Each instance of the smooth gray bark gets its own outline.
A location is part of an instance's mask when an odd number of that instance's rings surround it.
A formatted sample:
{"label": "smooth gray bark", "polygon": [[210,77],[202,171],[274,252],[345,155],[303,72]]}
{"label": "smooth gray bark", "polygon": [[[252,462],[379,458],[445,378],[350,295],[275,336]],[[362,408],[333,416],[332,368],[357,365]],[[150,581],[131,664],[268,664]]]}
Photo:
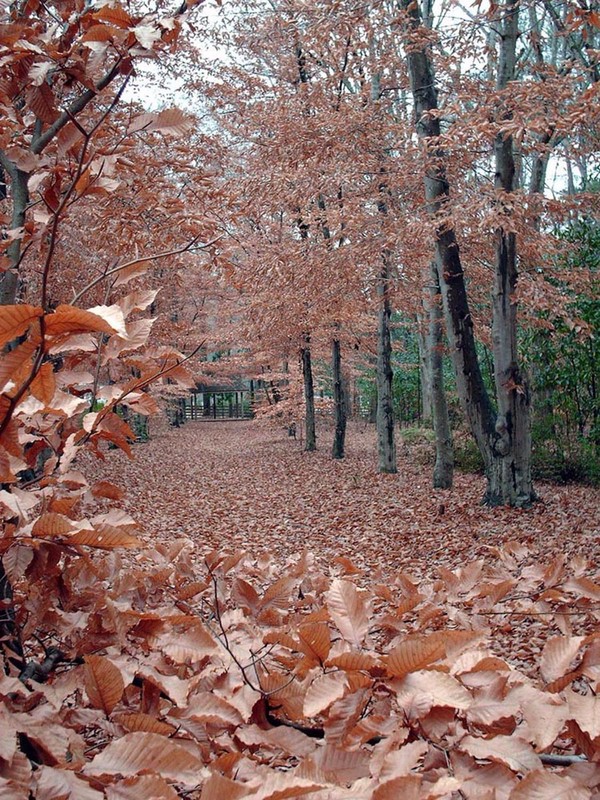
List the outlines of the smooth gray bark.
{"label": "smooth gray bark", "polygon": [[[391,358],[392,353],[390,328],[391,308],[389,293],[391,279],[390,254],[385,246],[381,254],[382,265],[376,287],[376,294],[378,306],[377,355],[376,374],[377,396],[376,419],[378,446],[378,468],[380,473],[397,473],[397,462],[394,426],[393,397],[393,374]],[[382,164],[381,171],[382,177],[379,189],[378,210],[384,219],[388,214],[386,198],[385,168]],[[371,100],[376,103],[381,97],[380,73],[375,73],[372,80]]]}
{"label": "smooth gray bark", "polygon": [[429,332],[429,321],[427,313],[428,303],[424,298],[425,315],[419,314],[417,317],[417,337],[419,357],[419,371],[421,403],[421,424],[428,427],[433,423],[431,361],[429,354],[428,334]]}
{"label": "smooth gray bark", "polygon": [[[517,305],[515,301],[517,278],[517,245],[515,232],[501,226],[495,232],[495,268],[492,304],[492,348],[494,360],[494,376],[498,406],[496,425],[497,434],[494,484],[487,490],[494,493],[488,498],[491,504],[506,503],[517,506],[528,506],[534,498],[531,476],[531,433],[530,416],[531,396],[527,379],[519,362],[517,346]],[[504,91],[515,77],[516,45],[518,34],[518,0],[506,0],[503,9],[502,30],[497,85],[499,91]],[[500,133],[495,140],[495,186],[498,191],[509,193],[515,190],[515,164],[513,138]],[[509,119],[511,115],[508,111],[503,118]],[[507,216],[509,211],[502,209]]]}
{"label": "smooth gray bark", "polygon": [[[502,414],[497,416],[484,384],[476,349],[473,326],[459,248],[453,228],[439,224],[435,236],[436,266],[442,296],[447,333],[460,402],[485,464],[487,483],[484,503],[491,504],[527,505],[534,497],[526,470],[511,476],[503,466],[507,461],[506,442],[513,448],[518,437],[527,436],[521,424],[515,429],[515,420]],[[401,0],[408,17],[408,38],[410,46],[406,55],[414,104],[417,134],[428,151],[429,162],[424,179],[425,193],[429,211],[433,217],[441,212],[449,197],[449,187],[444,166],[446,155],[439,143],[440,131],[439,117],[428,112],[437,110],[438,104],[433,67],[427,48],[418,37],[421,21],[418,5],[408,0]],[[516,318],[506,316],[507,325],[516,325]],[[531,440],[524,439],[523,453],[528,449]],[[503,299],[506,308],[511,303],[508,296]],[[417,40],[412,40],[411,33],[417,33]],[[510,438],[505,434],[510,426]]]}
{"label": "smooth gray bark", "polygon": [[428,332],[426,346],[427,351],[430,381],[432,419],[435,438],[435,450],[436,456],[433,474],[433,488],[452,488],[453,482],[454,456],[453,443],[443,378],[443,314],[440,301],[440,292],[436,266],[432,263],[429,289],[428,308]]}

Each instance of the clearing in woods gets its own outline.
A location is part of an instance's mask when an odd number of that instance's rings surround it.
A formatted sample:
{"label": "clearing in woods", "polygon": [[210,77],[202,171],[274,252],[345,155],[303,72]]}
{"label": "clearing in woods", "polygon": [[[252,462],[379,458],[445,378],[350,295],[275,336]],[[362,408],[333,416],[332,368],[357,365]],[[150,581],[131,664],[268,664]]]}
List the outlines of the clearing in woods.
{"label": "clearing in woods", "polygon": [[[430,466],[419,464],[414,452],[400,444],[398,475],[378,475],[374,428],[352,425],[348,439],[347,456],[342,462],[330,459],[331,434],[320,432],[318,452],[308,453],[282,429],[265,428],[255,423],[192,422],[177,430],[155,422],[151,440],[134,448],[135,460],[131,463],[122,451],[115,451],[107,461],[90,463],[90,478],[107,478],[127,489],[121,507],[141,522],[149,544],[186,537],[194,541],[199,575],[205,572],[203,555],[213,549],[229,552],[241,549],[257,559],[274,558],[278,576],[286,575],[286,562],[307,550],[314,554],[313,578],[319,570],[331,577],[348,575],[383,599],[391,587],[401,591],[417,583],[421,598],[420,625],[434,618],[434,626],[487,627],[492,651],[518,669],[536,677],[545,643],[559,632],[569,636],[594,634],[600,582],[600,490],[577,486],[539,485],[540,501],[530,510],[482,507],[479,502],[484,486],[482,476],[457,474],[453,491],[430,489]],[[449,604],[440,612],[435,593],[445,585]],[[457,579],[448,570],[459,571]]]}
{"label": "clearing in woods", "polygon": [[127,491],[121,506],[141,523],[149,541],[162,541],[184,536],[193,540],[201,553],[209,549],[244,549],[256,554],[265,552],[281,560],[307,549],[313,552],[322,570],[332,569],[336,557],[348,558],[370,578],[385,581],[402,569],[416,576],[435,576],[436,567],[455,569],[478,558],[494,559],[493,549],[513,540],[526,547],[530,560],[548,562],[557,555],[586,557],[592,566],[600,563],[600,490],[578,486],[537,485],[541,500],[529,511],[505,508],[487,509],[478,504],[485,485],[481,476],[457,473],[453,491],[431,489],[431,467],[417,463],[410,450],[400,445],[398,475],[377,474],[375,429],[356,425],[349,430],[347,456],[342,462],[330,459],[331,434],[320,432],[317,453],[304,453],[301,443],[288,437],[285,430],[262,427],[255,423],[192,422],[177,430],[155,422],[151,440],[134,448],[135,459],[130,462],[122,451],[113,451],[106,463],[94,462],[91,472],[116,482]]}

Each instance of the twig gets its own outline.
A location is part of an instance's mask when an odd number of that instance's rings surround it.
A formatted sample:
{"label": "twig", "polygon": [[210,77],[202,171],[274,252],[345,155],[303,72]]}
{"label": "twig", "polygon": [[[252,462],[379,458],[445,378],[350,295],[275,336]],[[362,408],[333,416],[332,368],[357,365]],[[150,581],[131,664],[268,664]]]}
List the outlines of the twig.
{"label": "twig", "polygon": [[223,624],[222,620],[218,595],[218,586],[216,577],[213,570],[206,560],[205,562],[213,585],[214,607],[214,614],[222,636],[222,643],[225,648],[236,665],[239,669],[245,682],[250,688],[259,693],[263,694],[260,688],[255,686],[248,676],[245,668],[231,649],[226,631]]}
{"label": "twig", "polygon": [[59,649],[55,647],[50,647],[46,652],[46,656],[41,663],[33,661],[29,662],[19,675],[19,679],[24,683],[29,680],[34,680],[38,682],[42,682],[46,680],[57,664],[64,660],[65,654]]}
{"label": "twig", "polygon": [[588,760],[585,756],[574,754],[563,755],[555,754],[540,754],[539,757],[543,764],[546,764],[552,766],[566,766],[578,763],[587,762]]}
{"label": "twig", "polygon": [[202,244],[197,244],[199,235],[189,242],[179,247],[169,251],[165,251],[151,255],[138,257],[127,262],[115,266],[107,270],[100,276],[94,279],[76,294],[71,302],[74,306],[89,291],[104,280],[116,274],[129,267],[148,261],[152,261],[161,259],[191,251],[197,249],[201,250],[212,246],[223,238],[221,235],[210,241]]}

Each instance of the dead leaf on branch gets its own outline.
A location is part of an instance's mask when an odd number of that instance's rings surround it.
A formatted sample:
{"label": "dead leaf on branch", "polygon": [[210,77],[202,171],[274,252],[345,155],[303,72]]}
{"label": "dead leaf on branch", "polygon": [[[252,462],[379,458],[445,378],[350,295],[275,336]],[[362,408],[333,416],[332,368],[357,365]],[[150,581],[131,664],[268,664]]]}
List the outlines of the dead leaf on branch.
{"label": "dead leaf on branch", "polygon": [[35,319],[39,318],[43,315],[43,311],[40,307],[24,304],[18,305],[5,305],[0,308],[0,346],[1,346],[23,334]]}
{"label": "dead leaf on branch", "polygon": [[100,306],[86,310],[67,305],[59,305],[53,313],[45,316],[45,323],[46,333],[51,336],[56,336],[64,334],[86,333],[92,331],[110,334],[117,333],[126,333],[122,310],[117,306],[108,307]]}
{"label": "dead leaf on branch", "polygon": [[332,582],[331,587],[326,594],[327,607],[333,621],[344,638],[355,647],[360,648],[368,631],[369,625],[369,603],[366,597],[357,589],[355,585],[344,580],[337,579]]}
{"label": "dead leaf on branch", "polygon": [[90,547],[106,550],[111,550],[115,548],[138,548],[143,547],[143,542],[137,538],[122,530],[108,525],[102,525],[93,530],[83,529],[64,538],[67,544],[84,545]]}

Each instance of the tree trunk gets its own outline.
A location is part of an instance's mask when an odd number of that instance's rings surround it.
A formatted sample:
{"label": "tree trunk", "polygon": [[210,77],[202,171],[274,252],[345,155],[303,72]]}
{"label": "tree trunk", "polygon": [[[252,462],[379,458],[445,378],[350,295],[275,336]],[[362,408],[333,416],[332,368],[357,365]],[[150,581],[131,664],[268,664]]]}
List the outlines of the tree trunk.
{"label": "tree trunk", "polygon": [[[27,185],[30,175],[18,169],[4,154],[0,152],[0,162],[5,171],[10,177],[10,192],[12,205],[11,226],[13,230],[23,228],[25,223],[26,211],[29,198]],[[17,301],[19,282],[18,269],[21,257],[21,238],[16,238],[7,249],[6,253],[10,261],[11,268],[3,273],[0,277],[0,305],[14,305]]]}
{"label": "tree trunk", "polygon": [[[391,336],[390,329],[391,307],[389,291],[391,277],[390,262],[390,252],[384,247],[381,257],[382,265],[376,290],[378,307],[377,362],[376,373],[377,395],[376,422],[378,441],[378,463],[379,473],[397,473],[396,449],[394,431],[393,392],[393,373],[391,363]],[[377,203],[378,210],[384,219],[388,217],[388,209],[386,198],[387,188],[385,180],[385,167],[383,163],[380,170],[382,176],[379,187],[379,195]],[[375,73],[372,78],[371,99],[376,103],[381,97],[381,74]]]}
{"label": "tree trunk", "polygon": [[[454,230],[445,224],[437,226],[435,241],[436,264],[443,302],[447,333],[460,401],[485,464],[487,487],[483,500],[487,504],[525,505],[534,498],[524,473],[519,472],[510,483],[503,466],[507,461],[505,449],[506,437],[502,427],[511,427],[511,448],[521,448],[520,463],[531,445],[528,438],[517,443],[517,436],[524,436],[523,427],[515,428],[515,419],[498,418],[499,431],[495,412],[484,384],[476,350],[473,327],[459,249]],[[444,167],[445,153],[439,144],[440,130],[439,117],[428,112],[437,110],[438,106],[433,69],[427,49],[420,34],[421,21],[418,4],[407,0],[401,0],[408,17],[407,61],[415,111],[417,134],[428,150],[429,161],[424,180],[426,198],[431,216],[440,215],[449,196],[449,187]],[[514,324],[514,318],[506,318],[506,324]],[[505,301],[508,308],[510,301],[507,297]]]}
{"label": "tree trunk", "polygon": [[389,277],[389,267],[387,259],[384,254],[383,266],[377,288],[377,295],[379,303],[378,316],[377,359],[377,409],[376,420],[378,440],[379,473],[397,473],[396,450],[394,431],[393,396],[392,389],[393,373],[391,363],[391,342],[390,327],[391,309],[388,292]]}
{"label": "tree trunk", "polygon": [[345,438],[347,419],[346,392],[345,393],[341,365],[341,348],[339,339],[334,339],[332,343],[332,361],[333,383],[334,408],[335,431],[332,449],[332,457],[336,459],[342,459],[344,456]]}
{"label": "tree trunk", "polygon": [[428,371],[431,378],[430,386],[431,392],[430,402],[432,411],[432,418],[435,437],[436,458],[433,473],[433,488],[452,488],[453,482],[454,452],[443,378],[443,317],[440,301],[440,292],[436,266],[432,262],[429,291],[428,314],[429,324],[427,340]]}
{"label": "tree trunk", "polygon": [[[517,506],[528,506],[534,498],[531,475],[530,391],[527,380],[520,367],[517,348],[517,305],[514,297],[517,281],[517,254],[515,233],[500,226],[495,232],[495,269],[492,310],[492,343],[494,359],[494,372],[498,409],[496,428],[499,438],[495,446],[499,464],[495,471],[496,486],[490,486],[488,501],[492,505],[506,503]],[[498,91],[504,91],[515,76],[516,44],[518,33],[518,0],[505,0],[497,84]],[[515,162],[512,136],[499,133],[495,142],[495,186],[499,193],[515,191]],[[509,205],[501,211],[506,216],[510,215]],[[510,119],[511,113],[507,112],[503,119]]]}
{"label": "tree trunk", "polygon": [[[429,330],[424,329],[429,326],[429,319],[425,319],[420,313],[417,317],[417,337],[419,357],[419,369],[422,417],[422,425],[426,426],[430,426],[433,420],[432,395],[432,378],[431,369],[432,365],[430,356],[429,345]],[[427,300],[425,300],[423,305],[428,305]]]}
{"label": "tree trunk", "polygon": [[314,387],[312,369],[312,363],[310,345],[310,334],[304,334],[304,342],[301,351],[301,355],[304,384],[305,416],[305,451],[316,451],[315,407],[314,402]]}
{"label": "tree trunk", "polygon": [[[341,460],[344,456],[345,438],[347,419],[347,409],[341,367],[341,348],[339,338],[334,338],[332,344],[332,364],[335,431],[332,449],[332,457]],[[319,225],[329,255],[332,251],[332,243],[331,234],[326,215],[326,204],[323,196],[319,195],[317,202],[319,208],[323,213]],[[339,332],[340,324],[336,321],[334,328]]]}

